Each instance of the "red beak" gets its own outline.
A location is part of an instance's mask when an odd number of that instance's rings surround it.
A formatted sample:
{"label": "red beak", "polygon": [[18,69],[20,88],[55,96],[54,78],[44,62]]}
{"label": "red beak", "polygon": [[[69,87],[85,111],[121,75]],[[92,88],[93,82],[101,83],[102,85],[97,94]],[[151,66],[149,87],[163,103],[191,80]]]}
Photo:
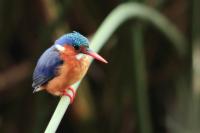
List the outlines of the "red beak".
{"label": "red beak", "polygon": [[108,63],[105,59],[98,54],[91,50],[92,49],[86,48],[82,48],[81,52],[85,54],[89,55],[95,59],[96,59],[102,62],[107,63]]}

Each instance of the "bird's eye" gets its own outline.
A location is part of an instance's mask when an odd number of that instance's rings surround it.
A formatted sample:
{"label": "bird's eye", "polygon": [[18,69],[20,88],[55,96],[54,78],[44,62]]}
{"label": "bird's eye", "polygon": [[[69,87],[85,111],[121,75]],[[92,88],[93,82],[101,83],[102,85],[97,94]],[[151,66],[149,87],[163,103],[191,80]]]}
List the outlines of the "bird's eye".
{"label": "bird's eye", "polygon": [[79,50],[80,47],[76,45],[73,46],[75,50]]}

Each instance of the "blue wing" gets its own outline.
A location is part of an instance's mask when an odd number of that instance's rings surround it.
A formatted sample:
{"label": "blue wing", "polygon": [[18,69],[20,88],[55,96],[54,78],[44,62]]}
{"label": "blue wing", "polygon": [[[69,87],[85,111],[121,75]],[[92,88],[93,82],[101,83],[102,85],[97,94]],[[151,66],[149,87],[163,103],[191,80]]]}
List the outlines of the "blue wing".
{"label": "blue wing", "polygon": [[50,80],[54,77],[56,76],[56,71],[58,67],[59,66],[63,64],[63,61],[60,59],[58,51],[56,51],[54,46],[51,47],[45,51],[39,59],[37,63],[36,67],[33,74],[33,82],[32,86],[33,88],[37,88],[39,87]]}

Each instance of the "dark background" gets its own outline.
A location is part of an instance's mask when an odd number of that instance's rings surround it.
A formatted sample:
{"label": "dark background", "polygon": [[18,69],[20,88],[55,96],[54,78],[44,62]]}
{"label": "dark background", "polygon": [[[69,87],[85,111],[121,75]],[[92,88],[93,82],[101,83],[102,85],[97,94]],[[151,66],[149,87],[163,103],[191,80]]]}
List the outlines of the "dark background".
{"label": "dark background", "polygon": [[[199,18],[198,0],[131,0],[146,5],[155,9],[163,15],[177,27],[186,38],[188,46],[187,50],[189,54],[186,58],[181,58],[166,37],[157,29],[148,23],[144,23],[138,20],[128,21],[119,28],[109,40],[100,52],[110,63],[106,65],[95,61],[91,66],[79,89],[74,103],[68,109],[56,133],[72,132],[71,133],[130,133],[140,133],[142,128],[140,124],[140,117],[138,117],[138,104],[135,84],[135,78],[130,74],[134,72],[134,65],[132,61],[131,40],[131,31],[139,25],[143,24],[143,31],[147,76],[148,83],[147,86],[148,90],[147,95],[152,133],[183,133],[185,132],[196,133],[200,132],[198,124],[199,122],[199,100],[193,101],[193,93],[198,100],[198,91],[193,91],[192,87],[187,87],[181,84],[177,90],[177,82],[184,69],[188,72],[187,81],[192,86],[193,81],[197,80],[194,76],[192,64],[195,51],[193,48],[199,44]],[[0,3],[0,109],[0,133],[38,133],[44,131],[54,111],[59,99],[44,92],[33,94],[31,86],[32,82],[32,73],[38,59],[42,52],[54,43],[55,39],[64,34],[75,30],[91,38],[107,15],[117,6],[128,1],[125,0],[41,0],[1,0]]]}

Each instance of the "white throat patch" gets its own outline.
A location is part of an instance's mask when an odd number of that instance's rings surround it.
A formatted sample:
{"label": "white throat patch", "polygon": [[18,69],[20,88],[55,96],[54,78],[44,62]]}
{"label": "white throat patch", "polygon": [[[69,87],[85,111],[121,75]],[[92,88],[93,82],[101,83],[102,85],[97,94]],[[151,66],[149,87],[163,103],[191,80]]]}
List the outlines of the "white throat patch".
{"label": "white throat patch", "polygon": [[76,55],[76,59],[79,60],[83,57],[84,54],[80,53]]}

